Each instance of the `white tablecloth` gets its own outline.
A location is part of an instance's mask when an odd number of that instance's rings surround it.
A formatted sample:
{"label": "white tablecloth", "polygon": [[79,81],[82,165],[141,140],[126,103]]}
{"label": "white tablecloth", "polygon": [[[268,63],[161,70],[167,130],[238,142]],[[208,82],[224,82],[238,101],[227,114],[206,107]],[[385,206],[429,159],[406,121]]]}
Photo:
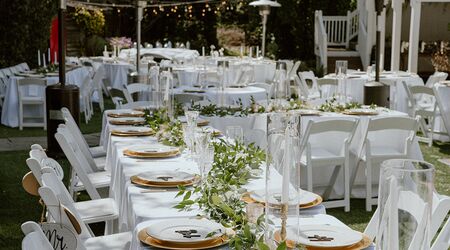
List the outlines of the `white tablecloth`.
{"label": "white tablecloth", "polygon": [[[410,86],[419,85],[423,86],[424,84],[422,79],[418,75],[412,74],[408,76],[407,75],[403,75],[387,74],[389,75],[384,75],[380,78],[380,82],[390,85],[390,101],[391,99],[390,107],[391,109],[403,112],[408,112],[408,101],[406,91],[403,86],[402,81],[404,81]],[[346,85],[347,95],[351,97],[353,101],[360,103],[364,103],[364,84],[370,80],[367,75],[349,75],[347,80],[346,78],[347,87]],[[324,77],[327,78],[335,78],[332,74]]]}
{"label": "white tablecloth", "polygon": [[[194,50],[183,49],[177,48],[141,48],[140,50],[140,54],[143,55],[147,53],[150,53],[155,55],[159,55],[163,56],[172,60],[181,61],[191,61],[199,56],[199,55],[198,51]],[[136,50],[137,49],[134,48],[130,49],[122,49],[120,52],[119,57],[123,59],[130,58],[135,58],[136,56]]]}
{"label": "white tablecloth", "polygon": [[[1,124],[11,127],[18,127],[19,123],[19,116],[18,118],[19,107],[17,87],[17,80],[23,77],[19,77],[13,76],[8,79],[6,89],[5,98],[2,109],[1,120]],[[85,77],[90,74],[88,67],[81,67],[70,71],[66,73],[66,84],[71,84],[76,85],[80,87]],[[60,77],[46,77],[47,83],[48,85],[52,85],[58,83]],[[33,112],[42,112],[37,109],[28,107],[24,107],[24,114],[27,115],[31,113],[36,114]],[[44,92],[39,94],[45,94]]]}
{"label": "white tablecloth", "polygon": [[124,62],[119,62],[115,63],[109,62],[104,62],[103,65],[105,72],[105,77],[110,86],[117,89],[122,89],[124,84],[125,86],[127,83],[127,75],[129,71],[134,69],[135,67],[134,65]]}

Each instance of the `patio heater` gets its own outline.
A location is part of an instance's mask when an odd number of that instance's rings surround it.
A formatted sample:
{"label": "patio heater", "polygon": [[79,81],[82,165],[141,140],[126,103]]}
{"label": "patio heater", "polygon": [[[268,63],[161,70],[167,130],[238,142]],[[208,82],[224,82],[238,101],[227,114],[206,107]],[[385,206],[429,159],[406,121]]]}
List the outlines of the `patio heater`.
{"label": "patio heater", "polygon": [[375,6],[377,15],[376,24],[376,37],[375,60],[375,80],[370,82],[366,83],[364,87],[364,104],[368,105],[375,104],[378,106],[390,108],[390,86],[380,82],[380,36],[381,38],[379,27],[379,23],[380,23],[378,19],[384,7],[384,0],[375,0]]}
{"label": "patio heater", "polygon": [[269,0],[258,0],[250,3],[249,5],[254,6],[258,6],[259,8],[259,14],[261,15],[262,19],[263,30],[262,33],[262,56],[264,59],[265,53],[266,33],[266,28],[268,15],[270,14],[270,8],[273,7],[282,7],[280,6],[282,5],[275,1]]}
{"label": "patio heater", "polygon": [[59,84],[48,86],[46,90],[47,138],[47,154],[52,157],[58,157],[63,155],[62,151],[54,136],[60,123],[64,123],[64,119],[62,115],[61,108],[65,107],[68,108],[78,125],[79,122],[79,88],[75,85],[66,85],[65,45],[65,20],[66,0],[59,0],[58,23],[58,51],[59,73]]}

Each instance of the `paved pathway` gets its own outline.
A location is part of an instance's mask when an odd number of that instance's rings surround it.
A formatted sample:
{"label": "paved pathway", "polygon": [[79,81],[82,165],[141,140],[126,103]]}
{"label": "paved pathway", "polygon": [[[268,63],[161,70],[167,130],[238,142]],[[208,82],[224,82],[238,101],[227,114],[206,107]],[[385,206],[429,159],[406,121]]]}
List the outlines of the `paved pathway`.
{"label": "paved pathway", "polygon": [[[31,145],[36,143],[42,145],[45,149],[47,145],[47,137],[13,137],[11,138],[1,138],[0,141],[0,151],[10,151],[29,150]],[[95,134],[91,134],[83,135],[90,146],[94,146],[98,145],[100,136],[100,133],[93,133]]]}

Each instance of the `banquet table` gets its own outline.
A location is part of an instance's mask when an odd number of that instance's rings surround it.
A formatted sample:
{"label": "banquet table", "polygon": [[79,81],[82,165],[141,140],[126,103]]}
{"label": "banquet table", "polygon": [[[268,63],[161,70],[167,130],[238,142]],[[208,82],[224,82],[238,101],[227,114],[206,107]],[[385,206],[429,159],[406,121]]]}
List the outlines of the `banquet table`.
{"label": "banquet table", "polygon": [[[424,84],[423,80],[416,74],[404,72],[400,73],[385,72],[380,74],[380,82],[384,83],[390,86],[390,108],[395,110],[408,113],[408,100],[407,95],[402,82],[405,81],[407,85],[412,86],[418,85],[423,86]],[[364,84],[372,79],[362,72],[356,71],[352,71],[347,74],[346,85],[346,90],[347,96],[351,97],[352,101],[360,103],[364,103]],[[324,77],[324,78],[337,79],[335,74],[331,74]]]}
{"label": "banquet table", "polygon": [[[139,231],[163,220],[170,219],[192,218],[198,215],[200,211],[195,207],[190,211],[180,211],[172,207],[182,200],[182,197],[175,198],[176,190],[161,190],[159,192],[154,189],[150,192],[145,192],[150,189],[138,187],[130,182],[130,176],[147,171],[170,170],[183,171],[191,173],[198,173],[198,168],[192,160],[186,158],[185,154],[175,158],[157,159],[137,159],[128,157],[123,155],[123,150],[132,145],[157,143],[155,138],[151,136],[137,137],[119,137],[108,134],[108,138],[104,140],[107,148],[107,156],[106,163],[107,169],[111,171],[110,197],[114,198],[119,208],[119,231],[133,231],[133,236],[130,249],[136,250],[145,249],[157,249],[152,247],[142,244],[137,237]],[[300,224],[307,225],[317,225],[326,224],[348,228],[346,225],[334,217],[325,214],[325,209],[323,205],[318,206],[300,211]],[[263,177],[258,179],[251,179],[249,183],[244,186],[247,190],[255,190],[264,188],[265,180]],[[104,131],[110,131],[118,126],[109,124],[109,117],[104,116]],[[228,245],[224,245],[213,249],[229,249]],[[264,170],[261,175],[264,176]],[[279,176],[281,184],[281,176]]]}
{"label": "banquet table", "polygon": [[[6,87],[4,103],[2,108],[1,121],[2,124],[11,127],[18,127],[19,123],[19,104],[17,88],[17,80],[23,78],[19,76],[13,76],[8,79]],[[66,72],[66,84],[71,84],[76,85],[80,87],[85,77],[90,75],[90,71],[88,67],[79,67]],[[47,85],[53,85],[59,82],[59,76],[48,76],[44,78],[47,80]],[[42,112],[38,110],[28,107],[24,108],[24,114],[27,115],[32,114],[30,113],[37,114],[34,112]],[[41,95],[45,95],[45,93],[35,93]]]}
{"label": "banquet table", "polygon": [[[141,48],[140,50],[140,54],[143,55],[147,53],[155,55],[159,55],[168,58],[172,60],[181,61],[191,61],[199,56],[199,55],[198,51],[194,50],[185,49],[177,48]],[[119,54],[119,57],[123,59],[128,58],[135,58],[136,56],[136,51],[135,47],[130,49],[122,49]]]}
{"label": "banquet table", "polygon": [[127,76],[129,71],[134,69],[136,67],[135,66],[129,63],[125,62],[105,62],[101,65],[104,67],[105,73],[105,78],[112,88],[121,89],[122,89],[124,84],[126,85],[127,83]]}
{"label": "banquet table", "polygon": [[[265,89],[257,87],[249,86],[244,87],[236,88],[225,88],[223,92],[223,97],[226,105],[238,105],[241,100],[244,107],[250,106],[251,102],[251,98],[253,97],[255,101],[262,101],[267,100],[267,93]],[[181,87],[173,90],[175,94],[177,94],[193,92],[197,95],[201,95],[205,96],[205,98],[213,103],[219,103],[222,93],[218,88],[209,88],[200,90],[196,88],[195,89],[191,88]],[[205,93],[195,93],[195,91],[200,91]]]}

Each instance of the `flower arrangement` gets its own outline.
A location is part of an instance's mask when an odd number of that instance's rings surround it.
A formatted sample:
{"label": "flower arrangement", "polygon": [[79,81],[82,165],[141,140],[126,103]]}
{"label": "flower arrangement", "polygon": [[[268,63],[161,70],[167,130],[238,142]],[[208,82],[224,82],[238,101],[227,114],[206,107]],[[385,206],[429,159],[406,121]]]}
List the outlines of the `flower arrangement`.
{"label": "flower arrangement", "polygon": [[105,18],[103,12],[99,9],[88,9],[84,7],[76,7],[74,13],[72,13],[72,17],[78,25],[80,25],[87,35],[90,35],[99,34],[102,32],[105,25]]}
{"label": "flower arrangement", "polygon": [[161,126],[160,125],[161,130],[157,134],[158,141],[165,145],[172,146],[180,147],[185,145],[183,138],[183,130],[181,121],[177,120],[175,120],[168,123]]}
{"label": "flower arrangement", "polygon": [[114,47],[125,48],[130,48],[132,44],[131,38],[123,37],[112,37],[108,39],[110,45]]}
{"label": "flower arrangement", "polygon": [[450,50],[449,42],[442,42],[441,41],[440,46],[436,46],[435,52],[432,54],[432,58],[431,61],[435,71],[443,71],[450,72],[450,61],[448,55],[448,54]]}

